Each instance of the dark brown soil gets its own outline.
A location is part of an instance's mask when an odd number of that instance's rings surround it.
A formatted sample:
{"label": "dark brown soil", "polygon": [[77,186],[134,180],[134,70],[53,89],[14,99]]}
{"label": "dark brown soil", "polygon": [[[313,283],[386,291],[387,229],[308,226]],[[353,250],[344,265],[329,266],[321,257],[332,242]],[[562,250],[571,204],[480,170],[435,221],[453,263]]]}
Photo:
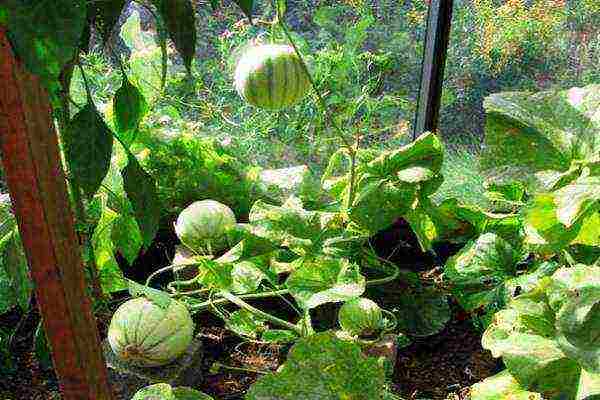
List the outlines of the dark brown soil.
{"label": "dark brown soil", "polygon": [[444,330],[438,334],[418,340],[400,351],[398,356],[394,379],[398,392],[408,400],[425,398],[435,400],[445,400],[448,394],[455,393],[462,399],[466,397],[469,386],[495,373],[499,366],[497,360],[493,359],[490,353],[481,347],[481,335],[474,330],[469,320],[452,319]]}

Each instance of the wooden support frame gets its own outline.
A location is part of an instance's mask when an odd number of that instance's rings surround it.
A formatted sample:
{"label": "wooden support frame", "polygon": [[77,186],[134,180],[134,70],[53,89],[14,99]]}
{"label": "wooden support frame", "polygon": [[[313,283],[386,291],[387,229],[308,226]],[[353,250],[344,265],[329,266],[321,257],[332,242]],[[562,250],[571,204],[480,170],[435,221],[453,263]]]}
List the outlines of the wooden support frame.
{"label": "wooden support frame", "polygon": [[418,104],[413,133],[413,140],[422,133],[427,131],[436,132],[438,128],[439,111],[441,103],[445,65],[450,32],[453,4],[453,0],[431,0],[428,12],[427,27],[422,65]]}
{"label": "wooden support frame", "polygon": [[37,301],[52,352],[55,371],[59,379],[63,400],[113,400],[101,349],[99,336],[86,289],[83,265],[67,192],[65,177],[61,162],[56,132],[54,127],[48,95],[41,85],[38,78],[28,73],[14,56],[4,28],[0,27],[0,123],[0,144],[4,169],[21,237],[29,264]]}

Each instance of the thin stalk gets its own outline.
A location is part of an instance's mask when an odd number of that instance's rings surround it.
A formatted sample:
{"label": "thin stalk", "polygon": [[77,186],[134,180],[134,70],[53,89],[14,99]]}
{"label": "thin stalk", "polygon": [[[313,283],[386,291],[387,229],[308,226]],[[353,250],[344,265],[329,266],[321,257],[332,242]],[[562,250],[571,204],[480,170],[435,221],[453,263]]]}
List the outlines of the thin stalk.
{"label": "thin stalk", "polygon": [[[308,69],[307,65],[302,55],[298,49],[284,21],[283,15],[279,15],[275,2],[271,1],[272,6],[276,11],[276,21],[281,28],[288,41],[293,48],[295,53],[300,61],[301,66],[309,81],[313,90],[317,97],[319,106],[326,121],[329,121],[335,132],[349,152],[353,161],[350,172],[351,177],[355,177],[356,173],[356,154],[357,150],[348,139],[333,117],[329,113],[323,96],[318,88],[312,75]],[[354,178],[351,179],[348,200],[347,209],[351,206],[354,195]]]}
{"label": "thin stalk", "polygon": [[272,323],[293,331],[302,336],[302,330],[297,326],[289,322],[274,316],[256,308],[247,303],[242,299],[223,289],[220,293],[222,297],[229,300],[229,301],[243,309],[256,315]]}
{"label": "thin stalk", "polygon": [[360,140],[360,130],[356,128],[354,148],[354,151],[350,152],[351,163],[350,172],[349,192],[348,197],[348,201],[346,205],[346,209],[349,210],[353,204],[355,193],[356,167],[356,163]]}
{"label": "thin stalk", "polygon": [[[281,296],[289,293],[289,289],[282,289],[274,291],[266,292],[256,293],[241,295],[236,296],[241,299],[257,299],[277,296]],[[231,302],[225,298],[219,298],[221,299],[211,300],[205,301],[205,302],[190,306],[189,309],[192,312],[199,312],[203,311],[208,308],[212,305],[218,305],[225,304]]]}
{"label": "thin stalk", "polygon": [[211,370],[221,369],[225,369],[240,372],[247,372],[259,374],[267,374],[271,372],[272,371],[263,371],[255,369],[248,368],[242,367],[236,367],[223,364],[216,362],[215,362],[211,368]]}
{"label": "thin stalk", "polygon": [[368,286],[373,286],[382,285],[393,281],[397,279],[400,273],[399,269],[396,265],[390,264],[393,267],[394,271],[392,274],[386,277],[372,280],[366,282],[367,287]]}

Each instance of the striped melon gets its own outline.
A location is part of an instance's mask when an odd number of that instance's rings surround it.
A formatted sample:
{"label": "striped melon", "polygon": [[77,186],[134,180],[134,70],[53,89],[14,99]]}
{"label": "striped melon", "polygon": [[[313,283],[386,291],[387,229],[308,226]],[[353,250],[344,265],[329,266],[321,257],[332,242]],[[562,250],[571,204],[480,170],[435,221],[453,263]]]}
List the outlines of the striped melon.
{"label": "striped melon", "polygon": [[263,44],[250,47],[240,58],[235,71],[235,86],[239,95],[249,103],[258,107],[270,110],[278,110],[298,103],[308,91],[310,82],[300,60],[291,46],[279,44]]}
{"label": "striped melon", "polygon": [[182,355],[190,344],[193,338],[194,325],[188,310],[182,303],[172,300],[167,308],[162,308],[142,296],[123,303],[113,315],[108,331],[108,341],[115,355],[124,362],[141,367],[150,367],[166,365]]}
{"label": "striped melon", "polygon": [[180,213],[174,225],[175,231],[178,237],[184,245],[195,252],[202,254],[207,252],[211,253],[220,251],[226,248],[228,244],[226,234],[228,230],[236,225],[236,220],[233,211],[227,206],[214,200],[206,199],[208,200],[197,201],[191,204]]}

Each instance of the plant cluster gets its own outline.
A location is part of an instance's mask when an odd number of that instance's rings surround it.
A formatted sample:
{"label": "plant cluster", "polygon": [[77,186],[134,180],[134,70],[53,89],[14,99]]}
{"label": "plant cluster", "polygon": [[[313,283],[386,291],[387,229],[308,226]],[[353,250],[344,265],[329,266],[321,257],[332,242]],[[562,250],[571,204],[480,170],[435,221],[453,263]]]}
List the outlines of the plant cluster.
{"label": "plant cluster", "polygon": [[[507,369],[472,388],[474,399],[511,397],[590,400],[600,396],[598,325],[600,234],[600,91],[598,84],[561,91],[499,93],[486,98],[486,140],[479,162],[487,187],[479,190],[478,202],[465,202],[446,192],[440,196],[448,166],[444,167],[445,148],[439,136],[426,131],[409,144],[388,126],[390,108],[412,109],[398,97],[380,95],[397,60],[390,52],[379,53],[363,50],[376,20],[364,2],[354,3],[359,12],[352,30],[339,31],[348,6],[319,8],[315,20],[331,45],[315,53],[288,28],[290,13],[284,0],[272,1],[273,20],[235,26],[240,42],[256,35],[261,24],[270,43],[285,43],[285,58],[266,50],[255,65],[238,67],[239,99],[224,74],[200,80],[193,65],[198,36],[193,3],[188,0],[159,0],[139,3],[156,19],[157,35],[153,39],[140,29],[139,15],[133,15],[120,30],[133,55],[124,62],[108,41],[126,2],[122,0],[89,3],[82,0],[40,1],[30,5],[11,0],[0,6],[0,23],[6,25],[15,52],[49,89],[69,176],[69,183],[91,287],[98,304],[108,295],[128,288],[132,297],[115,312],[109,331],[110,347],[120,359],[145,367],[167,365],[183,353],[192,339],[194,313],[211,312],[224,320],[225,327],[246,340],[294,344],[280,370],[262,378],[249,390],[246,399],[391,399],[382,362],[363,353],[386,333],[405,339],[439,333],[451,316],[448,300],[452,297],[485,331],[482,344],[504,360]],[[196,128],[183,121],[183,109],[190,107],[207,130],[216,119],[228,121],[236,132],[268,132],[276,125],[279,138],[312,131],[330,147],[314,157],[323,168],[304,165],[266,170],[243,161],[256,149],[229,143],[226,137],[196,138]],[[506,60],[515,53],[505,38],[516,33],[519,43],[538,33],[550,38],[563,13],[556,1],[548,16],[541,0],[532,6],[540,14],[531,21],[524,2],[511,1],[486,21],[485,57]],[[31,300],[31,286],[9,201],[0,208],[0,313],[16,305],[26,312]],[[370,239],[401,219],[413,230],[422,251],[431,253],[443,274],[432,282],[379,256]],[[172,264],[153,272],[143,285],[124,279],[116,254],[131,263],[152,244],[162,220],[174,221],[173,229],[181,242]],[[94,86],[111,84],[92,80],[86,39],[93,26],[117,64],[120,85],[109,102],[94,94]],[[144,389],[133,398],[208,399],[203,393],[164,384]],[[295,79],[311,90],[311,98],[295,107],[300,117],[292,118],[289,109],[275,113],[271,109],[301,101],[300,93],[284,100],[282,89]],[[437,257],[435,245],[444,242],[463,246],[445,262]],[[286,304],[287,317],[252,301],[272,297]],[[162,288],[152,287],[156,276],[172,271],[174,278]],[[337,311],[335,321],[319,321],[318,312],[327,306]],[[202,67],[227,70],[223,57],[204,61]],[[187,102],[200,92],[215,108]],[[233,54],[233,44],[221,36],[219,52]],[[210,91],[211,85],[228,86],[233,98]],[[388,133],[389,146],[381,146],[372,131]],[[251,19],[253,2],[235,1]],[[494,10],[492,2],[479,1],[479,12]],[[253,50],[272,46],[263,39],[252,42]],[[411,4],[413,25],[423,10]],[[517,15],[516,27],[503,24],[506,17]],[[36,343],[44,343],[44,332],[38,329]],[[269,110],[258,110],[244,103],[244,99]],[[181,59],[168,54],[171,42]],[[392,295],[375,297],[378,290]],[[388,45],[400,46],[403,37]],[[168,79],[169,70],[181,71]]]}

